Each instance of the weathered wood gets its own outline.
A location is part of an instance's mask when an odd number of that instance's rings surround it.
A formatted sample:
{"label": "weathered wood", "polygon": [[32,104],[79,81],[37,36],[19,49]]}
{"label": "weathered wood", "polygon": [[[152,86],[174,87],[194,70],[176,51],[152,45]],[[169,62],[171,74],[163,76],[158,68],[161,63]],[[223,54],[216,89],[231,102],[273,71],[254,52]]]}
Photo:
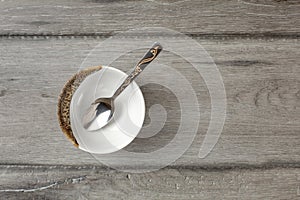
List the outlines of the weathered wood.
{"label": "weathered wood", "polygon": [[[269,1],[265,0],[196,1],[190,0],[148,0],[130,1],[84,0],[40,2],[29,0],[20,1],[0,0],[0,163],[0,199],[299,199],[300,193],[299,177],[300,151],[300,98],[299,9],[300,5],[298,0]],[[202,77],[181,59],[165,53],[163,57],[168,64],[189,79],[200,103],[201,116],[198,133],[192,145],[183,156],[167,168],[152,173],[134,174],[119,172],[105,167],[91,155],[75,148],[64,136],[59,128],[56,116],[57,97],[66,80],[79,69],[80,64],[92,48],[109,36],[130,29],[155,26],[169,28],[192,36],[209,52],[222,74],[227,94],[227,118],[221,137],[212,152],[204,159],[199,159],[197,156],[208,126],[211,105],[209,93]],[[146,85],[142,87],[148,109],[152,104],[159,103],[164,106],[168,114],[168,120],[163,131],[151,138],[139,138],[124,149],[139,152],[149,152],[160,148],[169,143],[177,129],[179,121],[178,103],[171,92],[166,88],[155,85]],[[143,51],[136,50],[126,57],[121,57],[112,64],[116,67],[127,72]],[[109,155],[116,160],[118,165],[130,169],[135,166],[123,164],[121,156]],[[115,51],[122,51],[122,46],[115,45]],[[147,115],[145,123],[151,122]],[[104,64],[105,60],[99,60],[99,64]],[[142,79],[137,79],[138,84],[142,83]]]}
{"label": "weathered wood", "polygon": [[[206,48],[216,62],[223,77],[227,95],[227,117],[223,132],[217,145],[208,157],[200,160],[197,155],[208,125],[210,114],[210,97],[202,78],[189,67],[183,67],[181,59],[172,61],[172,66],[181,72],[194,84],[201,82],[195,88],[201,107],[201,119],[197,137],[189,150],[177,161],[172,165],[177,166],[200,166],[235,165],[242,163],[256,165],[268,162],[273,163],[298,163],[300,157],[299,132],[300,128],[299,109],[300,72],[299,63],[299,42],[295,39],[283,39],[261,40],[251,39],[223,40],[197,40]],[[89,52],[101,39],[52,39],[38,38],[34,39],[0,40],[1,69],[0,73],[1,93],[0,102],[1,164],[17,163],[38,164],[100,164],[92,156],[73,147],[60,131],[56,117],[56,107],[58,95],[63,85],[70,76],[77,71],[83,59]],[[129,146],[127,150],[150,151],[163,146],[168,143],[173,136],[177,126],[176,118],[171,119],[167,129],[160,133],[165,137],[156,137],[149,142],[138,140]],[[115,61],[114,66],[126,71],[131,67],[130,62],[136,62],[129,57]],[[144,87],[143,91],[146,97],[146,101],[154,101],[151,88]],[[162,103],[171,100],[163,96],[158,100]],[[140,52],[136,51],[131,55],[136,58]],[[170,55],[165,54],[165,60],[171,59]],[[123,61],[130,64],[124,66]],[[175,100],[172,105],[176,105]]]}
{"label": "weathered wood", "polygon": [[70,2],[65,0],[39,3],[33,0],[26,0],[17,2],[5,0],[0,2],[0,35],[37,35],[41,34],[54,35],[98,35],[105,36],[129,29],[144,26],[167,27],[184,33],[207,36],[224,34],[231,35],[244,35],[280,37],[299,37],[299,1],[295,0],[279,1],[273,1],[261,0],[257,1],[249,0],[232,0],[228,1],[216,0],[204,1],[182,0],[173,1],[165,0],[154,1],[150,0],[130,1],[112,1],[90,0],[88,1],[78,0]]}
{"label": "weathered wood", "polygon": [[0,193],[1,198],[6,199],[138,199],[201,199],[289,199],[298,199],[300,195],[299,175],[300,171],[299,168],[290,168],[254,169],[250,170],[240,169],[234,169],[216,170],[208,171],[204,169],[165,169],[155,172],[143,174],[130,174],[107,170],[99,168],[84,166],[79,167],[65,166],[18,166],[16,167],[10,166],[0,168],[0,176],[1,180]]}

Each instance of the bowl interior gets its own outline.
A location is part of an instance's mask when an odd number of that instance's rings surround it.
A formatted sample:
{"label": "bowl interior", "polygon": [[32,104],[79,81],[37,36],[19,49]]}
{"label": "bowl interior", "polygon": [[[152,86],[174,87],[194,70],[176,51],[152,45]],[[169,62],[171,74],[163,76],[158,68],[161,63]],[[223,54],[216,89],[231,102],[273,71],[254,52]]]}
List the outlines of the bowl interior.
{"label": "bowl interior", "polygon": [[97,72],[86,77],[75,92],[71,101],[70,112],[71,127],[74,135],[79,145],[79,148],[87,152],[101,154],[110,153],[121,149],[128,145],[138,134],[142,127],[145,115],[145,104],[142,92],[136,83],[132,82],[119,96],[115,101],[115,111],[113,120],[103,128],[96,131],[89,131],[84,128],[82,122],[83,115],[94,100],[100,97],[111,97],[115,91],[127,76],[125,73],[115,68],[109,67],[104,67]]}

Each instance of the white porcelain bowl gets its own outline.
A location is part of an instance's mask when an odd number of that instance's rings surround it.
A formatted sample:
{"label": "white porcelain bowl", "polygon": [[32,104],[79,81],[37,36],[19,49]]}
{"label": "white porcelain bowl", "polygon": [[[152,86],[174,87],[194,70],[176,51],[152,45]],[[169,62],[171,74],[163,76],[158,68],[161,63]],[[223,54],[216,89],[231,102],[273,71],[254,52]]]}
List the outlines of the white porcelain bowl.
{"label": "white porcelain bowl", "polygon": [[132,82],[119,96],[115,101],[115,111],[113,120],[103,128],[96,131],[89,131],[84,128],[82,122],[83,115],[94,100],[100,97],[111,97],[114,92],[127,76],[125,73],[115,68],[109,67],[103,67],[101,70],[88,76],[80,85],[74,94],[71,101],[70,112],[71,127],[80,149],[92,153],[103,154],[117,151],[128,145],[138,134],[142,127],[145,115],[145,104],[142,92],[136,83]]}

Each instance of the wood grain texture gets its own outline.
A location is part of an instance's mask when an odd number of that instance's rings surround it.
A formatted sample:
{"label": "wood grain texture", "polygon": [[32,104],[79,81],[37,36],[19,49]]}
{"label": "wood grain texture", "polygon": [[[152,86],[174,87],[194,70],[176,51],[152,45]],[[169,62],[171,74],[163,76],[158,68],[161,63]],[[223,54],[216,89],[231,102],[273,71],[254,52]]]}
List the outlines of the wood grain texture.
{"label": "wood grain texture", "polygon": [[[299,177],[300,171],[300,67],[299,37],[300,29],[299,12],[300,4],[298,0],[236,0],[222,1],[164,0],[110,1],[106,0],[42,1],[26,0],[22,1],[0,0],[0,184],[0,199],[257,199],[299,199],[300,193]],[[221,136],[213,151],[204,159],[199,159],[197,156],[209,123],[211,106],[209,91],[202,77],[182,59],[176,58],[170,53],[165,53],[161,60],[188,79],[196,94],[200,105],[201,116],[197,135],[192,145],[181,158],[166,168],[150,173],[135,174],[120,172],[106,167],[91,155],[73,147],[60,130],[56,117],[57,98],[63,85],[79,68],[80,64],[95,46],[108,37],[127,30],[141,27],[165,27],[190,35],[205,48],[216,63],[224,81],[227,98],[227,113],[226,122]],[[174,95],[168,88],[153,84],[142,86],[147,108],[146,125],[153,122],[158,128],[159,122],[148,116],[150,107],[158,103],[165,107],[168,117],[164,127],[158,134],[150,138],[136,138],[125,150],[133,152],[150,152],[163,147],[171,141],[178,128],[180,113],[177,108],[179,104]],[[127,72],[144,51],[141,48],[119,58],[111,65]],[[135,165],[124,165],[122,158],[112,154],[111,157],[117,161],[117,165],[131,170]],[[122,52],[122,48],[112,44],[115,50]],[[147,76],[136,80],[141,85]],[[96,65],[105,64],[106,59],[99,61]],[[143,129],[141,134],[145,134],[147,129]],[[180,79],[175,84],[180,85]]]}
{"label": "wood grain texture", "polygon": [[177,0],[173,1],[165,0],[111,1],[91,0],[87,1],[81,0],[71,1],[55,1],[39,3],[33,0],[26,0],[18,2],[8,0],[0,1],[0,35],[38,35],[42,34],[51,35],[95,35],[108,36],[129,29],[147,26],[164,27],[174,29],[181,32],[189,34],[206,36],[223,34],[232,35],[246,35],[280,37],[299,37],[299,1],[295,0],[276,1],[256,0],[204,1],[182,0]]}
{"label": "wood grain texture", "polygon": [[[197,155],[207,129],[210,116],[210,97],[204,82],[200,75],[188,67],[184,67],[182,59],[172,60],[172,67],[178,70],[190,80],[194,88],[200,103],[201,116],[198,133],[190,149],[178,160],[172,165],[177,166],[237,165],[241,163],[252,165],[267,163],[298,163],[300,158],[299,139],[300,122],[299,97],[300,84],[299,75],[299,43],[295,40],[278,39],[266,40],[198,40],[207,50],[216,62],[223,77],[227,95],[227,118],[221,137],[215,148],[207,158],[199,159]],[[0,99],[1,133],[1,164],[14,163],[41,164],[91,164],[102,165],[90,155],[74,148],[64,136],[59,128],[56,117],[56,110],[57,98],[61,89],[68,78],[77,71],[82,61],[92,48],[98,44],[102,39],[39,39],[33,40],[1,40],[0,52],[1,56],[1,95]],[[172,98],[164,88],[156,88],[144,86],[142,89],[149,107],[157,101],[172,105],[166,107],[169,112],[173,113],[164,129],[155,137],[147,140],[137,139],[126,149],[132,151],[152,151],[160,148],[167,144],[173,138],[178,126],[178,113],[175,112],[177,104]],[[132,58],[124,56],[112,64],[124,71],[129,70],[134,62]],[[143,50],[131,52],[132,57],[138,57]],[[166,53],[163,59],[168,60],[175,58]],[[160,96],[153,96],[156,92],[162,92]]]}
{"label": "wood grain texture", "polygon": [[233,170],[209,171],[201,169],[165,169],[155,172],[143,174],[129,174],[92,167],[52,166],[20,166],[16,167],[12,166],[8,166],[0,169],[1,182],[0,191],[1,197],[7,199],[113,199],[176,199],[180,200],[207,199],[292,199],[298,199],[300,195],[299,188],[299,174],[300,170],[298,168],[284,169],[267,169],[263,170],[259,169],[250,170],[240,169]]}

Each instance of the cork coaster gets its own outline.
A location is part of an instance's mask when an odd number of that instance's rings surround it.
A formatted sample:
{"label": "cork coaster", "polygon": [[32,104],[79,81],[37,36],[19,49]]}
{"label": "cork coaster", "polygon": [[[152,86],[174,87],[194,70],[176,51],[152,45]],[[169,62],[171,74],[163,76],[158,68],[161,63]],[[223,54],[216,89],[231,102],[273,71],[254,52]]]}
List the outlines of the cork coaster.
{"label": "cork coaster", "polygon": [[71,128],[70,119],[70,106],[73,95],[83,80],[89,75],[95,72],[100,70],[103,66],[94,66],[96,67],[91,67],[78,72],[70,78],[64,86],[58,99],[57,111],[58,119],[61,128],[63,132],[70,141],[77,147],[79,146],[79,145],[74,136]]}

